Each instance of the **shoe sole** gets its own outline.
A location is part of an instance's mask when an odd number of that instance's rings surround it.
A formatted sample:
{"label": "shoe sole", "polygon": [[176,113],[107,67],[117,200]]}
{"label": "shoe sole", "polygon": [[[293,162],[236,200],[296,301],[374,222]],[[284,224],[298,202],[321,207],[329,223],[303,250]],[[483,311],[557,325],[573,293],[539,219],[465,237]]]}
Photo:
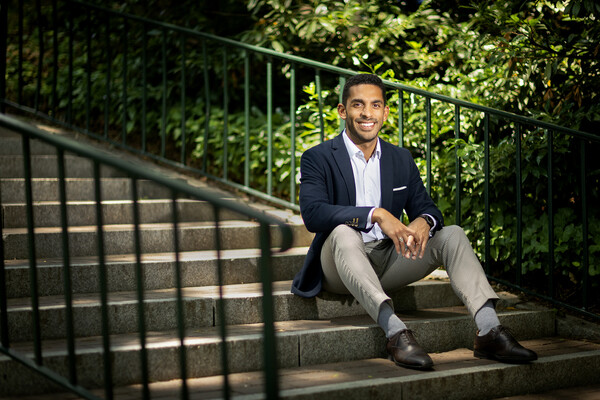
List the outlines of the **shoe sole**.
{"label": "shoe sole", "polygon": [[474,351],[474,355],[476,358],[493,360],[505,363],[519,364],[528,363],[537,360],[537,357],[533,358],[528,358],[524,359],[514,358],[509,357],[495,356],[490,354],[477,351]]}
{"label": "shoe sole", "polygon": [[398,366],[406,368],[424,371],[431,370],[433,369],[433,363],[428,365],[422,366],[405,364],[397,361],[390,355],[388,358],[391,362],[392,361]]}

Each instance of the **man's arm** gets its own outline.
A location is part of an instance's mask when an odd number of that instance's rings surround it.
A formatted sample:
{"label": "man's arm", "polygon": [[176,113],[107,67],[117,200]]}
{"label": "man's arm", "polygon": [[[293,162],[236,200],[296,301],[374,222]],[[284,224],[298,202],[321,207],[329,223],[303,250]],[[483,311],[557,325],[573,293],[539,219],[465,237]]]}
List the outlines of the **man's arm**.
{"label": "man's arm", "polygon": [[[349,200],[341,192],[347,192],[342,178],[333,171],[330,164],[325,159],[325,155],[321,152],[312,149],[305,152],[302,157],[301,162],[300,207],[306,228],[312,232],[330,232],[338,225],[345,224],[359,230],[365,230],[368,222],[367,218],[372,207],[357,207],[349,204]],[[333,204],[339,201],[343,204]],[[345,201],[340,200],[343,196]]]}

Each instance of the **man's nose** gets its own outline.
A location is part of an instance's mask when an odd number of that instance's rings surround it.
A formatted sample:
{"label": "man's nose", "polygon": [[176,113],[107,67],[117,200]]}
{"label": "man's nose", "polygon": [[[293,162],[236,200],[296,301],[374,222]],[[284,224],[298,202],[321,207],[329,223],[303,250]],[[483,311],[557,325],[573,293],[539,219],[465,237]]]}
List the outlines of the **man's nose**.
{"label": "man's nose", "polygon": [[361,116],[366,118],[370,118],[372,115],[372,111],[371,107],[366,106],[362,108]]}

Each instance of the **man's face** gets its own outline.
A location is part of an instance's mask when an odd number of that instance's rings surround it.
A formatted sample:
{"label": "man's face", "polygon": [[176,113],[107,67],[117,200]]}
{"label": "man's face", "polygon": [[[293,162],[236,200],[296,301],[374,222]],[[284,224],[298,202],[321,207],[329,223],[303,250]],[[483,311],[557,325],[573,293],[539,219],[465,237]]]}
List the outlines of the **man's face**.
{"label": "man's face", "polygon": [[347,104],[338,104],[338,112],[340,117],[346,121],[346,130],[350,139],[358,146],[370,143],[375,141],[379,132],[389,113],[389,107],[385,106],[381,89],[378,86],[369,84],[361,84],[350,87]]}

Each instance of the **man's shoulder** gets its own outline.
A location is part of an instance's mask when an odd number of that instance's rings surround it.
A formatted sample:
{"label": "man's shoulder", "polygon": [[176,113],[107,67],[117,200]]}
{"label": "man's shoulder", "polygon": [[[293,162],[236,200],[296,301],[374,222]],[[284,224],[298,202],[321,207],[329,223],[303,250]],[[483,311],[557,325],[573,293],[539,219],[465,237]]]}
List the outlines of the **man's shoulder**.
{"label": "man's shoulder", "polygon": [[408,149],[390,143],[382,139],[380,139],[380,143],[382,150],[382,152],[388,151],[393,153],[397,155],[406,156],[412,157],[410,152]]}

